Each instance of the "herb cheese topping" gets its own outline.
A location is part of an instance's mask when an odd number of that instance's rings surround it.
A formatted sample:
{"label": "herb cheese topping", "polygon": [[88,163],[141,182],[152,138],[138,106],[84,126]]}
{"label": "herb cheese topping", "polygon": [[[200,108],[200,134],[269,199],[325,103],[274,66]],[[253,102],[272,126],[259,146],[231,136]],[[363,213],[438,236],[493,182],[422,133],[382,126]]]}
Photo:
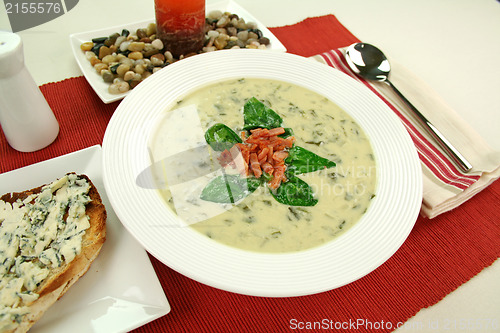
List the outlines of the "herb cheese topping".
{"label": "herb cheese topping", "polygon": [[13,324],[22,320],[22,316],[29,312],[28,306],[40,296],[35,291],[47,277],[51,270],[71,261],[81,252],[82,240],[85,230],[90,227],[89,218],[86,214],[86,204],[92,200],[88,195],[90,185],[85,178],[80,178],[75,174],[69,174],[42,188],[41,192],[29,196],[23,200],[18,200],[12,204],[0,200],[0,331],[7,329]]}

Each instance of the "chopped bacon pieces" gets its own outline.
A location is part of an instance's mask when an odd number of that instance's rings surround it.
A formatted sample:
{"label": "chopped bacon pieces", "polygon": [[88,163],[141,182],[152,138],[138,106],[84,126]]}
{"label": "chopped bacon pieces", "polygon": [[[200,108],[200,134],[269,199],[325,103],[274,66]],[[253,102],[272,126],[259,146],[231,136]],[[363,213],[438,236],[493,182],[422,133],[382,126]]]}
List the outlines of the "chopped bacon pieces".
{"label": "chopped bacon pieces", "polygon": [[250,154],[250,169],[257,178],[261,178],[260,177],[262,174],[261,166],[258,160],[257,154],[253,152],[251,153]]}
{"label": "chopped bacon pieces", "polygon": [[245,132],[240,133],[243,143],[238,143],[228,150],[224,150],[218,158],[221,165],[224,167],[229,165],[236,169],[244,176],[254,175],[255,177],[260,178],[264,172],[273,177],[267,184],[272,189],[277,189],[286,178],[285,174],[286,168],[284,161],[288,156],[286,149],[291,148],[296,140],[292,135],[284,139],[278,136],[286,132],[283,127],[273,128],[274,129],[257,128],[250,131],[251,135],[247,138]]}

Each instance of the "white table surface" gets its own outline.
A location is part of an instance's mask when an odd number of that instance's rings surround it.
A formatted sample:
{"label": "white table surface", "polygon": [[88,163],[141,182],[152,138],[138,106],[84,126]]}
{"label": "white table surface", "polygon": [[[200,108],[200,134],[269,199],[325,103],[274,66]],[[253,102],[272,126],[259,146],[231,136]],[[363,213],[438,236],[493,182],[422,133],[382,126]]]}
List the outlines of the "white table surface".
{"label": "white table surface", "polygon": [[[269,27],[294,24],[308,17],[333,14],[359,39],[377,45],[394,59],[403,64],[424,80],[495,149],[500,151],[500,30],[500,0],[376,0],[238,0],[237,2]],[[55,20],[18,33],[23,38],[26,65],[38,85],[82,75],[71,53],[69,42],[69,34],[154,18],[153,0],[81,0],[72,10]],[[422,310],[397,332],[500,332],[500,259],[434,306]],[[0,30],[11,30],[4,6],[0,10]],[[496,327],[478,328],[478,322],[487,327],[488,320],[496,320]],[[460,328],[464,323],[473,329]]]}

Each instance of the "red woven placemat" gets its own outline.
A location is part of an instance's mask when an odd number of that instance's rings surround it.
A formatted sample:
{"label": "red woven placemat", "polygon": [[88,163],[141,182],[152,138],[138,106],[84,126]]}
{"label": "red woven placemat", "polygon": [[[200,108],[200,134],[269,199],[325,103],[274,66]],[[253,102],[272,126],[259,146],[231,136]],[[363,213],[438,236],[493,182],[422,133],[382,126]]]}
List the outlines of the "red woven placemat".
{"label": "red woven placemat", "polygon": [[[239,295],[208,287],[177,273],[151,257],[152,263],[172,307],[171,313],[140,328],[135,332],[274,332],[294,330],[308,323],[316,325],[316,331],[328,328],[344,332],[389,332],[395,329],[399,322],[404,322],[422,308],[432,305],[495,261],[500,256],[500,182],[497,182],[455,210],[430,220],[419,217],[414,229],[400,249],[387,262],[365,277],[341,288],[315,295],[290,298],[264,298]],[[32,153],[19,153],[8,146],[4,136],[0,134],[0,172],[4,172],[97,144],[101,144],[107,124],[119,102],[106,105],[100,101],[82,76],[58,82],[42,85],[41,89],[60,123],[61,133],[52,145],[40,151]],[[284,44],[290,53],[309,56],[335,48],[349,45],[358,40],[332,15],[308,19],[295,25],[270,29]]]}

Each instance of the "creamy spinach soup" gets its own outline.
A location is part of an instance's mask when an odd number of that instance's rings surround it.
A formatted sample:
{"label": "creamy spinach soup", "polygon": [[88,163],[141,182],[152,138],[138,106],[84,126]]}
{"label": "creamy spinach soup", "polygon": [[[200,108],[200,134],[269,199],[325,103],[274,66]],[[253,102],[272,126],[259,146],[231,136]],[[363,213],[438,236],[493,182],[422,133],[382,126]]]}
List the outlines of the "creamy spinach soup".
{"label": "creamy spinach soup", "polygon": [[[242,249],[261,252],[288,252],[304,250],[324,244],[345,232],[365,214],[375,193],[376,183],[376,161],[369,140],[358,124],[345,112],[327,98],[297,85],[268,79],[246,78],[226,81],[211,85],[188,94],[171,109],[166,112],[151,140],[150,148],[153,161],[155,178],[161,195],[173,211],[192,228],[203,235],[221,243]],[[232,167],[221,167],[222,150],[213,149],[207,143],[207,134],[214,128],[224,128],[235,137],[231,139],[243,146],[244,139],[256,133],[255,128],[248,130],[247,107],[252,101],[279,119],[277,126],[281,128],[269,130],[282,138],[293,146],[285,146],[282,153],[287,169],[277,189],[270,185],[280,169],[278,165],[269,175],[263,171],[258,180],[252,172],[245,175],[231,163]],[[234,193],[234,202],[217,199],[221,188],[216,181],[230,179],[243,180],[244,188],[240,195]],[[318,167],[303,173],[291,174],[295,166],[289,163],[291,156],[306,151],[306,158],[315,157],[306,164],[321,162]],[[307,192],[310,198],[291,202],[281,200],[277,194],[280,189],[289,188],[292,180],[303,187],[298,190],[292,187],[292,192]],[[232,148],[228,144],[226,154]],[[259,157],[265,153],[258,151]]]}

